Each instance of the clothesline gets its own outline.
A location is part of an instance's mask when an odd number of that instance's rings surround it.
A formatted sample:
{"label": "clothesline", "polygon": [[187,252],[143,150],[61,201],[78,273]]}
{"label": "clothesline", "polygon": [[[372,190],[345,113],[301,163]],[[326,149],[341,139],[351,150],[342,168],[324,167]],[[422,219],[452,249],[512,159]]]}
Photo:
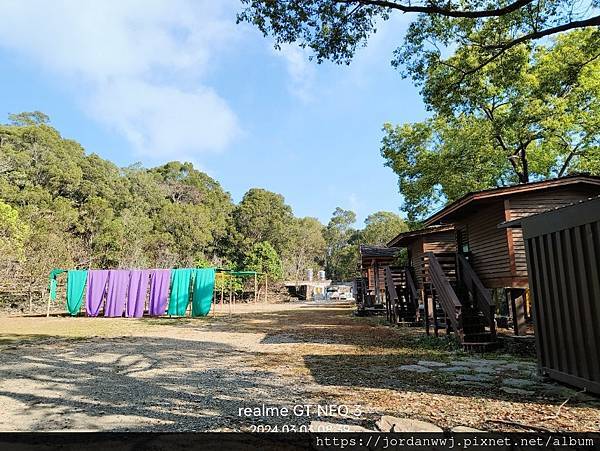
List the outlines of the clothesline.
{"label": "clothesline", "polygon": [[216,268],[184,268],[182,269],[147,269],[73,270],[55,269],[50,272],[49,281],[49,295],[47,317],[49,314],[50,302],[56,299],[57,276],[67,271],[67,294],[66,305],[68,313],[74,316],[80,312],[85,290],[85,310],[87,316],[98,316],[103,305],[105,317],[141,317],[146,310],[145,301],[148,296],[148,314],[152,316],[160,316],[165,314],[184,317],[191,299],[192,307],[192,316],[206,316],[211,308],[215,282]]}

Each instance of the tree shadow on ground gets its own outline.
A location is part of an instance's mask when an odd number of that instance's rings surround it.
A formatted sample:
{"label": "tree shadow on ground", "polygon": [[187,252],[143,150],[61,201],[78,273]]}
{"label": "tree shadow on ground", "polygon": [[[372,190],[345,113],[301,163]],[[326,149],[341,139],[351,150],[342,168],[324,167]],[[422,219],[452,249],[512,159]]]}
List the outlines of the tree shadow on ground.
{"label": "tree shadow on ground", "polygon": [[502,390],[504,379],[526,377],[511,370],[489,374],[479,374],[474,371],[468,372],[469,376],[484,376],[485,382],[459,380],[459,373],[436,371],[421,373],[413,371],[403,371],[400,367],[406,363],[406,357],[398,355],[334,354],[336,355],[304,355],[304,363],[317,383],[327,386],[344,386],[412,392],[423,392],[433,394],[491,399],[510,402],[561,405],[567,396],[572,405],[583,404],[600,409],[600,397],[585,396],[558,384],[538,384],[533,379],[524,392],[507,393]]}
{"label": "tree shadow on ground", "polygon": [[0,396],[19,402],[12,414],[22,418],[28,430],[41,430],[69,428],[86,429],[185,431],[238,428],[242,425],[249,426],[253,420],[238,417],[240,407],[254,407],[263,403],[273,406],[290,406],[281,395],[282,387],[273,373],[252,367],[253,354],[235,349],[222,343],[164,338],[130,337],[126,339],[91,339],[78,343],[65,342],[57,346],[28,347],[27,352],[4,350],[0,357],[0,370],[4,377],[0,384]]}

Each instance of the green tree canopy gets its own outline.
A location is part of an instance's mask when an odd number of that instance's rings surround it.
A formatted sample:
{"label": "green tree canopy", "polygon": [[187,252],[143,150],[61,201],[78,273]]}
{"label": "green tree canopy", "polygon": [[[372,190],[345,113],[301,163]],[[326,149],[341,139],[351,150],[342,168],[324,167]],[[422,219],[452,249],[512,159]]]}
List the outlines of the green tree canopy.
{"label": "green tree canopy", "polygon": [[[445,63],[446,48],[456,46],[473,47],[474,53],[467,66],[454,69],[457,75],[473,73],[491,62],[501,58],[512,49],[567,30],[597,27],[600,23],[598,11],[587,2],[574,2],[570,0],[491,0],[487,1],[469,0],[452,1],[444,0],[411,1],[407,0],[242,0],[244,7],[237,19],[252,24],[265,34],[273,37],[277,46],[286,43],[297,43],[301,46],[310,48],[318,62],[328,59],[338,63],[349,63],[359,47],[365,46],[381,22],[403,13],[415,13],[404,40],[394,54],[393,64],[402,67],[405,73],[417,77],[426,72],[431,65]],[[600,6],[600,0],[591,0],[591,5],[596,7]]]}
{"label": "green tree canopy", "polygon": [[337,207],[333,213],[331,218],[324,231],[324,236],[327,247],[326,256],[326,272],[331,279],[336,280],[345,280],[351,278],[356,271],[357,263],[357,246],[358,232],[352,227],[356,220],[356,215],[353,211],[347,210]]}
{"label": "green tree canopy", "polygon": [[360,233],[360,243],[371,245],[386,245],[389,241],[400,233],[408,230],[408,227],[404,220],[396,213],[384,211],[379,211],[368,216],[365,220],[365,226]]}
{"label": "green tree canopy", "polygon": [[14,208],[0,200],[0,254],[4,256],[3,260],[7,263],[13,261],[17,261],[23,258],[24,244],[29,231],[28,226],[20,219],[18,211]]}
{"label": "green tree canopy", "polygon": [[323,235],[324,227],[316,218],[308,217],[303,218],[295,218],[287,234],[289,242],[283,255],[284,271],[284,277],[296,280],[302,280],[306,275],[307,270],[312,269],[313,271],[322,268],[326,248],[326,244]]}
{"label": "green tree canopy", "polygon": [[258,188],[251,188],[244,196],[233,212],[233,222],[235,227],[237,244],[242,252],[247,252],[256,244],[263,242],[269,242],[280,256],[287,250],[289,238],[287,233],[292,225],[293,214],[291,208],[286,204],[282,195]]}
{"label": "green tree canopy", "polygon": [[268,274],[269,278],[280,281],[283,275],[282,270],[282,264],[277,252],[269,242],[260,242],[255,244],[246,256],[244,260],[244,267],[245,269]]}
{"label": "green tree canopy", "polygon": [[[425,99],[434,112],[433,117],[423,122],[396,126],[385,124],[381,151],[386,163],[398,174],[400,190],[405,199],[410,220],[418,220],[446,201],[452,201],[470,191],[581,172],[599,173],[600,161],[600,81],[597,75],[600,71],[600,45],[593,30],[582,30],[560,36],[547,46],[540,46],[530,50],[525,47],[514,48],[504,59],[492,62],[472,76],[460,86],[455,84],[455,73],[441,66],[431,66],[424,82]],[[454,66],[472,58],[471,49],[460,47],[449,60]]]}

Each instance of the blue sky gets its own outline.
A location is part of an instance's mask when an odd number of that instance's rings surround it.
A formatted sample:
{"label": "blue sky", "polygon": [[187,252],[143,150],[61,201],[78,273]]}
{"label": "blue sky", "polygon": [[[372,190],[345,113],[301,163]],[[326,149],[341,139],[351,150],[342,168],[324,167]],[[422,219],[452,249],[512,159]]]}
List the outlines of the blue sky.
{"label": "blue sky", "polygon": [[314,216],[326,223],[336,206],[356,211],[360,224],[368,214],[378,210],[399,211],[401,201],[394,173],[384,166],[379,152],[382,124],[421,121],[426,114],[417,89],[389,65],[393,49],[401,42],[409,16],[384,23],[366,48],[360,51],[350,67],[308,62],[308,53],[292,45],[274,51],[272,42],[247,25],[235,25],[235,15],[240,6],[237,0],[208,1],[186,0],[109,0],[87,4],[74,0],[40,1],[6,0],[0,4],[0,16],[4,18],[0,33],[0,121],[10,112],[42,110],[63,135],[81,142],[88,152],[95,152],[123,167],[138,161],[150,167],[174,159],[190,161],[218,180],[237,202],[250,187],[261,187],[283,194],[297,216]]}

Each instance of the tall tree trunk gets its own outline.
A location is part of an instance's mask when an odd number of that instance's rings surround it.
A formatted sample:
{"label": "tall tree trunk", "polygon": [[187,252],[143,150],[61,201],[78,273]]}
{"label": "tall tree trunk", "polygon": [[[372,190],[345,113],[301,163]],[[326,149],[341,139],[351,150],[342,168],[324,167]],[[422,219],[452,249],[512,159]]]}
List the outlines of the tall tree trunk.
{"label": "tall tree trunk", "polygon": [[520,156],[522,165],[522,169],[523,179],[522,183],[529,183],[529,173],[528,162],[527,158],[526,147],[521,148]]}

